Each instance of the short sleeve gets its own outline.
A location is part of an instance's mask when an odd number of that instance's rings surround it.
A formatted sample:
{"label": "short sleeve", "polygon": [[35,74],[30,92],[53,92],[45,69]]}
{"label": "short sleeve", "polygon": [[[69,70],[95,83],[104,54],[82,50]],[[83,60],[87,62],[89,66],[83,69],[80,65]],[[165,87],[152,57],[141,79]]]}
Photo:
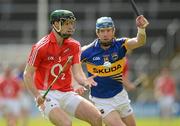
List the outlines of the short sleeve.
{"label": "short sleeve", "polygon": [[124,48],[127,49],[127,42],[129,38],[121,38],[122,44],[122,46],[126,47]]}
{"label": "short sleeve", "polygon": [[34,67],[38,67],[42,59],[42,54],[43,56],[41,49],[36,46],[37,45],[33,45],[29,56],[28,59],[28,64],[34,66]]}

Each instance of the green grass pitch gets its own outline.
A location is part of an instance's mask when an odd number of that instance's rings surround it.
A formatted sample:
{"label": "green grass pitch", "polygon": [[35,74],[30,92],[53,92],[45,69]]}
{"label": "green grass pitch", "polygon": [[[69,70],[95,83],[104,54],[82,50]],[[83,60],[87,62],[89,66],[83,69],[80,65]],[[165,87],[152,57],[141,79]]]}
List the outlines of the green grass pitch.
{"label": "green grass pitch", "polygon": [[[137,118],[137,126],[180,126],[180,118],[175,118],[168,120],[162,120],[158,118]],[[27,126],[53,126],[50,122],[40,117],[34,117],[36,118],[31,118],[29,122],[29,125]],[[91,126],[85,122],[75,119],[73,119],[73,126]],[[0,120],[0,126],[6,126],[5,120],[1,119]]]}

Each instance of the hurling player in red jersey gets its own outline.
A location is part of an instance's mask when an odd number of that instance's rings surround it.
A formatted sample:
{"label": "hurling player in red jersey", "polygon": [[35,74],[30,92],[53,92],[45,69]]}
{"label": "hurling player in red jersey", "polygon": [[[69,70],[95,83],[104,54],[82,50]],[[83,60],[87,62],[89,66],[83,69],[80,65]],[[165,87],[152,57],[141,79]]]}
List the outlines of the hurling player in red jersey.
{"label": "hurling player in red jersey", "polygon": [[7,122],[7,125],[10,126],[16,126],[17,124],[18,119],[20,114],[20,106],[19,101],[21,89],[20,86],[20,82],[17,78],[12,75],[12,70],[9,66],[5,68],[4,67],[4,72],[2,77],[0,77],[0,106],[1,110],[0,110],[4,116]]}
{"label": "hurling player in red jersey", "polygon": [[128,59],[126,56],[126,59],[123,71],[122,74],[123,72],[123,85],[124,85],[126,90],[129,91],[135,90],[136,88],[137,87],[133,84],[134,83],[129,80],[128,68],[129,70],[128,65]]}
{"label": "hurling player in red jersey", "polygon": [[155,97],[158,103],[160,110],[160,117],[164,118],[165,119],[172,118],[173,114],[173,110],[175,103],[176,90],[176,86],[174,78],[171,74],[170,68],[166,67],[163,67],[160,72],[160,74],[156,77],[154,82],[155,86]]}
{"label": "hurling player in red jersey", "polygon": [[[67,10],[56,10],[51,13],[50,17],[50,21],[52,26],[52,31],[33,46],[24,72],[24,77],[25,83],[27,87],[30,91],[34,97],[36,102],[39,107],[39,109],[43,114],[46,117],[56,126],[72,126],[72,122],[69,116],[70,115],[74,116],[89,123],[93,126],[102,126],[102,121],[100,112],[95,108],[93,104],[88,101],[74,92],[72,86],[72,73],[78,83],[83,84],[90,86],[96,86],[96,82],[93,80],[94,76],[87,78],[82,70],[80,62],[80,45],[78,41],[74,40],[71,36],[75,29],[74,27],[76,18],[72,12]],[[65,70],[62,74],[57,80],[52,87],[50,91],[44,100],[42,96],[47,89],[49,85],[57,76],[59,72],[62,68],[67,60],[69,56],[73,56],[72,60],[67,66]]]}

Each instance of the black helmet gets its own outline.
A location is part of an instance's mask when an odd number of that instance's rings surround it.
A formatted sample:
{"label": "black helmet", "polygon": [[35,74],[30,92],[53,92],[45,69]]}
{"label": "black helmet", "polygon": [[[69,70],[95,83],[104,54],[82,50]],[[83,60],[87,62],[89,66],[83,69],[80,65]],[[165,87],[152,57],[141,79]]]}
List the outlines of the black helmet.
{"label": "black helmet", "polygon": [[75,21],[76,19],[74,15],[71,11],[67,10],[56,10],[52,12],[50,16],[50,23],[52,24],[56,21],[62,21],[63,22],[68,19],[71,20]]}

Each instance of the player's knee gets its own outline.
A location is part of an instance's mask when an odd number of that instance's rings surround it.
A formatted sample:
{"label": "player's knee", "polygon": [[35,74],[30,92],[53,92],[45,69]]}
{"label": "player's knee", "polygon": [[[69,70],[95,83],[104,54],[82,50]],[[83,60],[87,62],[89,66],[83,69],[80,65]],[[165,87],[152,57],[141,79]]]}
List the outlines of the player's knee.
{"label": "player's knee", "polygon": [[102,117],[98,117],[100,118],[97,118],[96,122],[98,122],[94,125],[101,126],[102,126]]}
{"label": "player's knee", "polygon": [[92,126],[102,126],[102,118],[101,114],[97,114],[96,116],[93,116],[93,118],[90,122]]}

